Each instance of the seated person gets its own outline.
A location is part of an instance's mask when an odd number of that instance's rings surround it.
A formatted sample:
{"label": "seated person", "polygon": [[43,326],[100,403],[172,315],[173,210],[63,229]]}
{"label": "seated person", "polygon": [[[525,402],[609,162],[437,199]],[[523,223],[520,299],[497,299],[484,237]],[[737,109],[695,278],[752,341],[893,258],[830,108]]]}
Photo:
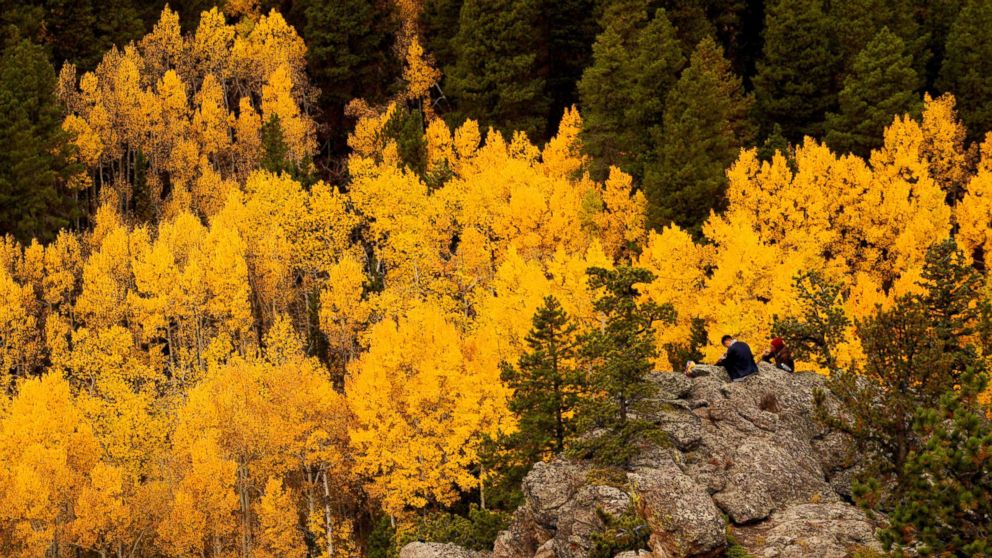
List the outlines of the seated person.
{"label": "seated person", "polygon": [[724,335],[721,340],[722,343],[727,349],[726,353],[715,365],[725,367],[732,380],[737,381],[756,373],[758,371],[753,354],[749,346],[745,342],[738,341],[729,335]]}
{"label": "seated person", "polygon": [[775,366],[783,370],[790,372],[795,372],[795,367],[794,360],[789,349],[785,344],[782,338],[776,337],[771,340],[769,349],[762,355],[762,361],[771,363],[774,362]]}

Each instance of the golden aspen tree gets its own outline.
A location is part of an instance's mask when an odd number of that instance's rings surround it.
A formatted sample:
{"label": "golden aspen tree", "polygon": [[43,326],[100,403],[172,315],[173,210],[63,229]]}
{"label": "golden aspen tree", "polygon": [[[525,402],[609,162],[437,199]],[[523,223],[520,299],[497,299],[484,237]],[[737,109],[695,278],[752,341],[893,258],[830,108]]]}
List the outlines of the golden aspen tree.
{"label": "golden aspen tree", "polygon": [[244,180],[257,166],[262,154],[261,129],[262,124],[261,117],[253,107],[250,99],[242,96],[239,101],[238,114],[233,126],[234,141],[233,154],[235,173],[239,179]]}
{"label": "golden aspen tree", "polygon": [[436,284],[444,268],[442,257],[450,244],[450,236],[436,224],[436,205],[431,204],[426,185],[415,175],[384,164],[374,175],[357,177],[351,186],[350,199],[358,213],[364,217],[368,232],[368,239],[374,249],[373,272],[384,274],[393,285],[421,295],[431,291],[443,292],[444,288]]}
{"label": "golden aspen tree", "polygon": [[130,266],[130,239],[127,229],[121,225],[109,224],[97,250],[90,255],[83,267],[83,279],[82,290],[76,302],[75,311],[86,324],[95,327],[107,327],[122,322],[127,313],[127,294],[132,282]]}
{"label": "golden aspen tree", "polygon": [[315,123],[302,113],[293,95],[293,84],[290,67],[286,64],[282,64],[269,74],[262,89],[262,98],[261,111],[263,122],[269,122],[274,118],[278,118],[284,141],[288,149],[290,158],[296,162],[305,162],[316,150]]}
{"label": "golden aspen tree", "polygon": [[77,408],[68,383],[58,374],[50,373],[21,382],[19,391],[0,420],[0,492],[0,553],[11,558],[32,558],[52,552],[56,556],[68,551],[71,542],[69,532],[73,504],[82,488],[87,485],[86,478],[99,460],[100,446],[81,411]]}
{"label": "golden aspen tree", "polygon": [[[203,12],[197,29],[183,37],[176,13],[166,8],[151,33],[136,44],[109,51],[96,69],[77,78],[71,66],[60,75],[59,94],[68,109],[63,127],[75,136],[79,160],[88,167],[98,189],[109,185],[121,192],[121,208],[150,205],[151,213],[175,215],[191,206],[205,212],[216,211],[218,195],[200,208],[205,186],[233,177],[243,180],[256,165],[261,154],[259,109],[268,118],[278,114],[293,161],[304,162],[315,150],[315,125],[308,112],[314,93],[304,71],[306,49],[301,39],[276,11],[240,27],[228,24],[223,13],[216,8]],[[193,184],[205,173],[204,156],[213,166],[204,184]],[[171,190],[171,199],[160,208],[159,199]],[[83,180],[76,187],[88,186]]]}
{"label": "golden aspen tree", "polygon": [[43,281],[43,292],[42,297],[44,302],[61,313],[68,313],[69,309],[80,289],[84,257],[82,252],[83,248],[77,236],[66,231],[61,231],[53,242],[45,246],[44,259],[45,273]]}
{"label": "golden aspen tree", "polygon": [[221,210],[232,192],[236,192],[239,187],[237,182],[228,178],[224,178],[209,161],[206,156],[201,156],[198,169],[197,177],[193,180],[190,191],[192,206],[198,213],[210,218]]}
{"label": "golden aspen tree", "polygon": [[295,248],[293,258],[294,266],[308,281],[316,281],[318,275],[324,272],[339,259],[349,253],[356,252],[352,244],[353,235],[360,219],[348,207],[349,198],[337,187],[322,181],[310,186],[305,202],[305,211],[288,222],[287,227],[290,241]]}
{"label": "golden aspen tree", "polygon": [[[189,268],[199,273],[189,274],[188,290],[205,288],[204,310],[219,333],[225,335],[241,350],[246,349],[251,343],[250,334],[253,322],[250,298],[251,291],[245,243],[236,230],[222,222],[215,222],[211,226],[200,250],[195,251]],[[195,280],[202,281],[198,285]]]}
{"label": "golden aspen tree", "polygon": [[97,165],[103,153],[103,141],[87,120],[75,114],[69,114],[63,123],[63,129],[72,135],[79,159],[83,164],[91,168]]}
{"label": "golden aspen tree", "polygon": [[267,325],[275,313],[286,310],[297,294],[292,271],[295,251],[290,236],[296,222],[306,211],[306,195],[300,184],[286,174],[277,175],[266,171],[257,171],[249,176],[244,186],[245,193],[242,201],[238,192],[229,197],[224,207],[214,220],[213,225],[233,227],[244,240],[245,250],[255,306],[263,321],[263,325]]}
{"label": "golden aspen tree", "polygon": [[327,268],[328,278],[320,293],[319,321],[321,330],[327,338],[332,351],[340,356],[343,362],[348,362],[357,355],[359,347],[358,335],[370,318],[371,308],[369,302],[364,299],[363,291],[367,279],[361,263],[352,255],[345,255],[336,263]]}
{"label": "golden aspen tree", "polygon": [[541,155],[541,162],[545,172],[552,176],[565,179],[578,180],[588,165],[588,156],[583,153],[580,135],[583,124],[581,116],[576,108],[573,106],[564,110],[557,134],[545,145]]}
{"label": "golden aspen tree", "polygon": [[611,166],[609,176],[597,193],[601,199],[603,207],[592,218],[598,228],[604,248],[615,260],[630,252],[630,247],[643,244],[646,231],[645,225],[647,202],[643,193],[633,187],[631,176]]}
{"label": "golden aspen tree", "polygon": [[312,94],[307,89],[305,73],[306,63],[306,46],[294,28],[290,26],[279,12],[273,9],[267,14],[260,17],[247,34],[239,34],[230,49],[229,62],[239,80],[243,80],[252,91],[259,91],[267,80],[284,65],[285,78],[290,79],[291,85],[279,85],[287,90],[295,86],[296,92],[301,100]]}
{"label": "golden aspen tree", "polygon": [[166,554],[175,556],[192,555],[218,557],[232,556],[237,546],[237,521],[238,499],[235,491],[237,463],[223,457],[212,433],[208,431],[201,434],[200,438],[179,457],[183,474],[176,487],[164,519],[159,525],[157,531],[160,547]]}
{"label": "golden aspen tree", "polygon": [[474,487],[477,481],[470,470],[477,453],[477,434],[485,425],[479,424],[481,401],[478,386],[465,371],[459,332],[431,304],[416,306],[398,321],[388,319],[374,325],[369,332],[370,348],[349,369],[345,390],[349,406],[356,419],[350,433],[356,472],[363,477],[366,491],[394,518],[433,502],[444,505],[453,502],[460,491]]}
{"label": "golden aspen tree", "polygon": [[981,159],[977,173],[966,185],[961,201],[954,208],[955,221],[958,227],[956,239],[962,249],[974,259],[976,264],[981,265],[986,270],[992,269],[992,216],[992,134],[989,134],[981,147]]}
{"label": "golden aspen tree", "polygon": [[160,15],[151,32],[143,37],[137,45],[153,80],[158,80],[169,68],[180,68],[180,72],[184,74],[190,71],[187,48],[181,35],[179,14],[166,6]]}
{"label": "golden aspen tree", "polygon": [[231,145],[231,129],[230,122],[232,117],[226,109],[226,102],[222,85],[213,74],[207,74],[194,98],[196,108],[191,121],[191,126],[197,137],[198,143],[201,147],[202,154],[215,161],[230,151]]}
{"label": "golden aspen tree", "polygon": [[707,273],[713,253],[711,247],[697,244],[689,234],[676,225],[663,228],[660,232],[650,231],[646,243],[636,265],[651,272],[656,279],[643,288],[643,293],[658,305],[671,304],[676,314],[676,321],[669,324],[660,323],[656,327],[656,335],[659,358],[668,360],[666,345],[684,342],[691,337],[692,319],[703,318],[708,301],[702,298],[707,279]]}
{"label": "golden aspen tree", "polygon": [[965,142],[967,131],[957,115],[955,98],[950,94],[945,94],[933,100],[928,93],[924,98],[924,107],[920,124],[923,135],[921,149],[923,158],[928,164],[931,176],[953,202],[959,201],[969,174],[968,155],[965,148]]}
{"label": "golden aspen tree", "polygon": [[259,535],[254,555],[260,558],[302,558],[307,555],[307,550],[297,523],[297,511],[288,490],[284,489],[283,484],[280,480],[270,477],[266,482],[263,495],[258,506]]}
{"label": "golden aspen tree", "polygon": [[68,528],[74,545],[86,550],[95,551],[102,555],[121,554],[131,541],[131,516],[136,510],[129,509],[124,499],[124,477],[118,469],[101,461],[94,466],[89,475],[89,482],[82,488],[74,506],[74,517]]}
{"label": "golden aspen tree", "polygon": [[424,50],[418,37],[414,36],[410,41],[405,54],[405,64],[403,70],[403,79],[406,83],[406,89],[405,94],[408,100],[417,102],[426,119],[430,121],[433,117],[433,108],[430,99],[430,89],[438,83],[442,73],[433,67],[426,58]]}
{"label": "golden aspen tree", "polygon": [[859,199],[857,209],[850,210],[863,212],[861,227],[864,240],[879,252],[887,255],[876,267],[889,276],[880,278],[883,285],[890,284],[901,271],[922,266],[928,245],[950,235],[950,208],[944,203],[945,193],[930,174],[930,167],[922,152],[924,135],[918,124],[906,118],[897,118],[886,131],[884,147],[872,153],[871,164],[873,172],[870,187]]}
{"label": "golden aspen tree", "polygon": [[38,362],[41,347],[37,321],[28,311],[28,305],[34,296],[30,286],[22,286],[17,283],[7,270],[0,267],[0,375],[0,386],[7,388],[10,384],[11,377],[24,377],[31,373]]}
{"label": "golden aspen tree", "polygon": [[199,22],[195,31],[188,39],[189,59],[193,62],[192,75],[202,76],[213,74],[223,82],[232,76],[233,72],[231,54],[235,41],[236,32],[234,26],[227,24],[225,16],[219,8],[215,7],[201,13]]}

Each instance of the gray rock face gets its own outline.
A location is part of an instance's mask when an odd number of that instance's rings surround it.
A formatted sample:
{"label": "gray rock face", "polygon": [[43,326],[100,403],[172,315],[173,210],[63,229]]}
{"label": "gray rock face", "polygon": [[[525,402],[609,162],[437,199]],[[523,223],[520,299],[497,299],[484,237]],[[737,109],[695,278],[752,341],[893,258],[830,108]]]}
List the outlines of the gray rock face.
{"label": "gray rock face", "polygon": [[772,515],[767,521],[737,528],[735,532],[739,543],[750,549],[757,558],[800,558],[813,556],[825,558],[845,558],[858,548],[877,548],[873,528],[858,509],[846,504],[834,503],[803,504],[789,507]]}
{"label": "gray rock face", "polygon": [[400,558],[486,558],[488,553],[473,552],[452,544],[429,543],[415,542],[404,546],[400,553]]}
{"label": "gray rock face", "polygon": [[[861,511],[847,502],[853,470],[844,435],[826,428],[815,419],[814,391],[822,387],[823,377],[810,373],[791,374],[762,363],[758,374],[733,384],[722,367],[696,366],[689,375],[657,372],[652,378],[658,388],[656,411],[648,417],[665,431],[671,444],[646,450],[624,470],[605,473],[590,464],[561,460],[536,464],[524,482],[525,504],[516,512],[509,528],[498,536],[492,556],[496,558],[587,558],[592,547],[591,535],[604,528],[596,509],[619,515],[635,506],[650,528],[651,558],[716,558],[724,554],[727,529],[732,529],[738,542],[758,558],[846,557],[859,547],[879,548],[874,538],[875,527]],[[426,558],[440,555],[417,555],[401,558]],[[445,554],[453,558],[464,558],[458,554]]]}
{"label": "gray rock face", "polygon": [[651,546],[662,556],[709,556],[722,551],[726,542],[724,520],[719,510],[705,489],[684,473],[673,460],[659,462],[656,467],[637,468],[627,476],[639,500],[640,511],[651,529]]}
{"label": "gray rock face", "polygon": [[559,459],[550,462],[536,464],[523,482],[525,504],[515,512],[510,528],[500,534],[494,546],[493,558],[535,557],[550,558],[580,558],[588,556],[593,544],[592,534],[605,528],[596,510],[601,510],[613,515],[619,515],[632,509],[631,495],[615,486],[596,481],[590,473],[589,467]]}

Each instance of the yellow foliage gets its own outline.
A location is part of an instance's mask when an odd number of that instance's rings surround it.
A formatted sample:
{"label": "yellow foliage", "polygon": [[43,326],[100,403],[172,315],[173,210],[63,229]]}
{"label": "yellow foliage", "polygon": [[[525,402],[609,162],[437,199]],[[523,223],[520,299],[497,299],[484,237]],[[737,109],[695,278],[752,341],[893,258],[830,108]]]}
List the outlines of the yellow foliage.
{"label": "yellow foliage", "polygon": [[283,137],[289,151],[290,158],[295,161],[303,161],[314,153],[316,146],[316,128],[312,120],[302,113],[293,95],[293,84],[288,64],[279,65],[268,77],[262,89],[262,118],[266,123],[275,117],[279,119]]}
{"label": "yellow foliage", "polygon": [[21,383],[19,391],[0,420],[0,451],[4,464],[0,469],[0,542],[5,556],[24,558],[42,557],[57,539],[65,539],[72,505],[87,484],[86,479],[97,463],[100,455],[100,447],[85,418],[76,405],[68,383],[57,374],[50,373]]}
{"label": "yellow foliage", "polygon": [[284,489],[281,481],[270,477],[266,482],[264,492],[258,507],[259,535],[255,555],[261,558],[303,558],[308,553],[301,532],[296,528],[297,518],[297,513],[289,492]]}
{"label": "yellow foliage", "polygon": [[402,515],[406,510],[421,508],[432,502],[451,504],[461,491],[469,489],[478,483],[471,471],[479,443],[478,433],[486,427],[483,410],[489,387],[466,371],[460,336],[452,324],[431,305],[419,305],[397,321],[387,319],[372,326],[369,335],[369,350],[350,366],[345,388],[349,407],[355,416],[355,424],[350,433],[355,462],[355,471],[366,478],[365,489],[389,514]]}
{"label": "yellow foliage", "polygon": [[[414,37],[407,48],[403,73],[403,78],[407,85],[406,95],[408,99],[420,101],[427,100],[422,105],[426,110],[430,110],[429,90],[438,82],[441,76],[441,72],[431,66],[426,59],[424,51],[418,38]],[[429,117],[431,113],[425,113]]]}

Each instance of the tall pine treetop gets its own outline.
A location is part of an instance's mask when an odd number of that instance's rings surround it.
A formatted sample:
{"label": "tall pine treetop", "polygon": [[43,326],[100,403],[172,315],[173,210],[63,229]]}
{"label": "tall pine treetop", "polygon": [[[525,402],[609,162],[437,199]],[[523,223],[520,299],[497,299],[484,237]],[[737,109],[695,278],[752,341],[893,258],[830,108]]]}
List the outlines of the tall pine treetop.
{"label": "tall pine treetop", "polygon": [[978,139],[992,129],[992,66],[992,2],[985,0],[967,0],[950,30],[946,44],[946,53],[938,82],[940,88],[955,95],[960,116],[968,129],[972,139]]}
{"label": "tall pine treetop", "polygon": [[610,165],[615,165],[638,178],[642,178],[645,164],[653,161],[653,149],[660,132],[665,99],[685,61],[674,29],[663,10],[658,10],[649,18],[646,2],[633,0],[625,4],[629,10],[614,6],[607,10],[604,19],[604,28],[593,47],[593,64],[586,69],[579,84],[579,91],[584,119],[583,141],[587,151],[592,156],[593,174],[603,178]]}
{"label": "tall pine treetop", "polygon": [[761,115],[763,131],[769,133],[774,124],[780,124],[785,137],[792,142],[800,142],[805,135],[817,137],[821,134],[826,113],[835,106],[838,87],[837,79],[840,59],[835,43],[832,23],[823,9],[823,0],[779,0],[770,5],[767,11],[763,59],[759,61],[754,82],[757,107]]}
{"label": "tall pine treetop", "polygon": [[753,100],[744,91],[741,79],[733,73],[721,47],[710,37],[700,42],[691,57],[690,64],[667,96],[663,120],[663,131],[658,150],[658,164],[648,169],[644,182],[648,206],[648,225],[656,229],[672,223],[697,232],[712,210],[723,208],[726,183],[725,170],[736,158],[741,147],[749,144],[755,134],[749,115]]}
{"label": "tall pine treetop", "polygon": [[454,100],[457,108],[453,119],[459,122],[468,118],[477,119],[483,128],[491,126],[507,134],[515,130],[525,131],[532,140],[544,137],[549,103],[546,93],[546,49],[540,33],[541,3],[537,0],[466,0],[461,8],[458,32],[453,40],[455,64],[447,69],[447,92]]}
{"label": "tall pine treetop", "polygon": [[72,146],[62,127],[62,110],[54,94],[56,77],[43,48],[24,39],[15,39],[3,49],[0,61],[0,230],[10,233],[23,242],[36,238],[42,241],[52,240],[60,228],[69,224],[75,209],[72,197],[66,188],[66,181],[82,169],[70,162]]}
{"label": "tall pine treetop", "polygon": [[854,60],[851,72],[845,77],[844,86],[839,95],[839,112],[828,114],[826,141],[834,149],[867,157],[871,150],[882,146],[884,129],[891,123],[894,116],[908,113],[915,114],[919,112],[922,102],[915,91],[921,82],[913,68],[912,56],[906,52],[904,41],[884,26]]}

